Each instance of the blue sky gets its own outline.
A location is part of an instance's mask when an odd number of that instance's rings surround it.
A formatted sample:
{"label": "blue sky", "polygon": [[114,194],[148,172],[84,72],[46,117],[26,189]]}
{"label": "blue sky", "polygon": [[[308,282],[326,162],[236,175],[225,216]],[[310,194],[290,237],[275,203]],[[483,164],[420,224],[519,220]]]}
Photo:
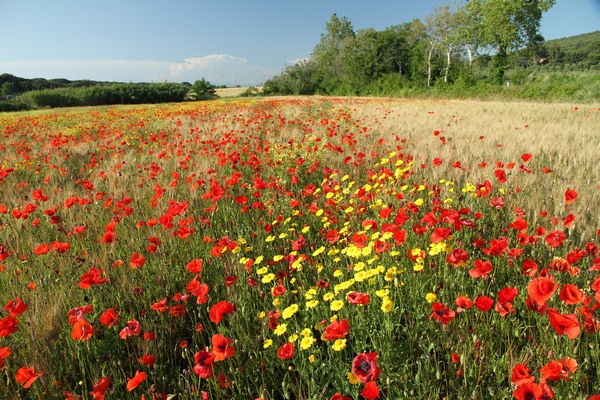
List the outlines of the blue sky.
{"label": "blue sky", "polygon": [[[447,0],[296,0],[215,0],[211,1],[191,0],[0,0],[0,71],[26,78],[57,78],[133,82],[151,81],[192,82],[203,77],[215,84],[237,85],[260,84],[296,60],[309,56],[333,13],[349,18],[355,30],[370,28],[379,30],[429,15]],[[541,33],[547,40],[600,30],[600,0],[557,0],[555,6],[543,17]]]}

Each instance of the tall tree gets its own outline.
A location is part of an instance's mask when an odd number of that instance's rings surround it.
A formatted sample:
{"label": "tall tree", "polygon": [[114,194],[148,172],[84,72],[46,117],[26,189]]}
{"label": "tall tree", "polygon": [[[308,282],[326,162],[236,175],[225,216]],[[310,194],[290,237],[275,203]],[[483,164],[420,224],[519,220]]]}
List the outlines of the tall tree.
{"label": "tall tree", "polygon": [[468,0],[465,7],[469,20],[473,22],[473,27],[479,32],[482,45],[491,47],[496,50],[494,77],[497,82],[501,83],[508,65],[508,53],[515,50],[524,45],[533,45],[540,39],[539,31],[542,14],[554,5],[555,0]]}
{"label": "tall tree", "polygon": [[340,18],[334,13],[330,20],[326,25],[326,32],[321,35],[320,41],[314,48],[311,61],[315,62],[316,66],[316,73],[321,82],[325,91],[330,93],[341,85],[343,81],[343,56],[345,48],[349,45],[354,38],[355,34],[350,21],[345,17]]}

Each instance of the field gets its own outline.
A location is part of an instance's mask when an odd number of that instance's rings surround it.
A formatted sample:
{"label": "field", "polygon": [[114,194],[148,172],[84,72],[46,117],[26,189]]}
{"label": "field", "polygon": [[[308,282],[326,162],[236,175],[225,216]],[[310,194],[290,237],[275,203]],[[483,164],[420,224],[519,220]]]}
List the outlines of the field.
{"label": "field", "polygon": [[600,212],[600,105],[582,104],[309,97],[210,101],[177,104],[61,109],[0,115],[0,313],[0,398],[13,399],[378,399],[599,399],[600,389]]}

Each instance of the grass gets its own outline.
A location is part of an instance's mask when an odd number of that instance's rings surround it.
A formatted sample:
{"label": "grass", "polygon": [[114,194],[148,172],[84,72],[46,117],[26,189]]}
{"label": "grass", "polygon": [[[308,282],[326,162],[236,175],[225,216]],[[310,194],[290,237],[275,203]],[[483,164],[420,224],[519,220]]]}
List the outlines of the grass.
{"label": "grass", "polygon": [[[587,398],[600,391],[598,371],[599,219],[594,206],[600,204],[599,144],[600,107],[590,104],[329,98],[318,97],[212,101],[165,105],[80,108],[0,115],[2,167],[0,171],[0,306],[1,398],[174,398],[289,399],[374,398],[521,398],[551,389],[557,398]],[[481,304],[489,297],[489,311]]]}

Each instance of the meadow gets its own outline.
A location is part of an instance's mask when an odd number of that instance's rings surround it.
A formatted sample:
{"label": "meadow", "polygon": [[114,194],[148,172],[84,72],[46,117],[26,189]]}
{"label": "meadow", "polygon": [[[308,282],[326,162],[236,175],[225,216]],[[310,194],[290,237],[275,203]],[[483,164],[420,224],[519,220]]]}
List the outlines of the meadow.
{"label": "meadow", "polygon": [[600,105],[582,104],[447,100],[308,97],[210,101],[160,105],[74,108],[0,114],[0,378],[0,398],[13,399],[489,399],[600,399],[600,252]]}

